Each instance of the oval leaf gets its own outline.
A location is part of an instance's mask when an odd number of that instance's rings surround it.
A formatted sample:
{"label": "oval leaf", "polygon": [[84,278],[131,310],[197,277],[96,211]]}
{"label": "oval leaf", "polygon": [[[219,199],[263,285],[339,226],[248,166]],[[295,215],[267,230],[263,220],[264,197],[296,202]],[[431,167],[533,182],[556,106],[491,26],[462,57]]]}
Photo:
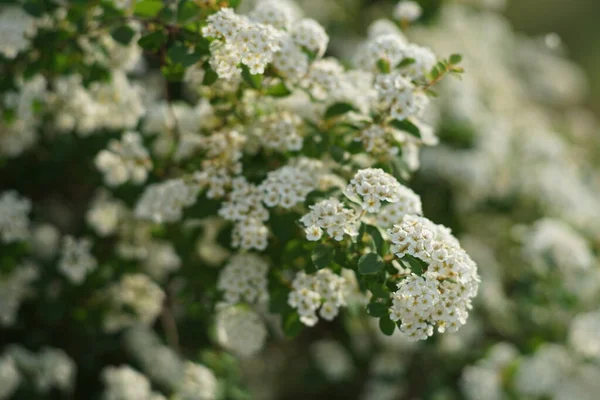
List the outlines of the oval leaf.
{"label": "oval leaf", "polygon": [[358,272],[364,275],[369,274],[374,274],[380,271],[384,268],[384,263],[382,258],[378,254],[374,253],[369,253],[360,257],[358,264]]}

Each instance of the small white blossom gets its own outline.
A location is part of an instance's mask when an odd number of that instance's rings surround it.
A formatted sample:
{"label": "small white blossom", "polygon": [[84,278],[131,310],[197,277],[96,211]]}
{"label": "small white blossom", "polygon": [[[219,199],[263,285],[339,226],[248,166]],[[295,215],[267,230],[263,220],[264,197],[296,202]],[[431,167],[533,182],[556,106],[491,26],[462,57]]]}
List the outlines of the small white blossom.
{"label": "small white blossom", "polygon": [[95,160],[96,167],[104,174],[104,179],[107,185],[114,187],[130,181],[136,184],[140,184],[146,181],[148,174],[152,167],[152,162],[147,151],[143,145],[141,136],[136,132],[125,132],[120,141],[114,140],[109,141],[108,150],[102,150],[97,156]]}
{"label": "small white blossom", "polygon": [[154,400],[163,399],[165,398],[152,392],[151,385],[148,379],[143,375],[127,365],[116,367],[110,366],[103,369],[102,374],[102,379],[105,385],[105,389],[102,396],[102,400]]}
{"label": "small white blossom", "polygon": [[303,272],[299,272],[294,279],[292,283],[293,289],[288,298],[288,304],[297,310],[300,316],[300,321],[307,326],[313,326],[318,322],[317,309],[322,318],[331,321],[338,315],[340,307],[346,305],[345,292],[346,284],[346,280],[342,277],[333,273],[330,269],[325,268],[312,275],[308,275]]}
{"label": "small white blossom", "polygon": [[175,400],[215,400],[217,397],[217,380],[213,372],[209,369],[202,365],[186,361],[184,369],[184,374],[181,382],[175,395]]}
{"label": "small white blossom", "polygon": [[33,291],[30,285],[39,275],[37,268],[33,264],[25,263],[18,266],[13,272],[8,275],[4,275],[0,274],[0,326],[10,326],[15,323],[18,310],[21,303],[24,299],[31,295]]}
{"label": "small white blossom", "polygon": [[0,400],[9,399],[19,386],[21,382],[21,376],[14,361],[10,355],[2,355],[0,358]]}
{"label": "small white blossom", "polygon": [[110,309],[104,320],[104,327],[107,332],[115,332],[123,328],[137,325],[139,324],[147,326],[151,325],[161,312],[165,294],[161,288],[145,275],[141,274],[130,274],[122,277],[120,281],[108,288],[107,293]]}
{"label": "small white blossom", "polygon": [[421,7],[418,2],[412,1],[402,1],[397,4],[394,10],[393,14],[395,19],[402,21],[412,22],[418,20],[421,16],[423,11]]}
{"label": "small white blossom", "polygon": [[21,198],[16,191],[7,191],[0,194],[0,239],[5,243],[9,243],[26,239],[30,236],[29,226],[29,220],[28,215],[31,210],[31,202],[25,198]]}
{"label": "small white blossom", "polygon": [[225,300],[229,304],[235,304],[241,301],[250,303],[263,302],[268,300],[267,279],[268,265],[263,259],[256,255],[249,253],[234,255],[229,262],[220,273],[217,283],[217,288],[223,291]]}
{"label": "small white blossom", "polygon": [[315,189],[315,183],[313,177],[307,172],[292,166],[285,166],[273,171],[269,172],[266,179],[262,182],[259,188],[263,193],[263,201],[269,207],[279,206],[288,209],[299,203],[304,202],[308,194]]}
{"label": "small white blossom", "polygon": [[88,238],[77,239],[72,236],[68,235],[63,238],[61,253],[61,257],[58,266],[59,270],[68,280],[74,284],[81,284],[89,274],[97,268],[97,261],[91,252],[92,247],[92,243]]}
{"label": "small white blossom", "polygon": [[322,236],[324,232],[329,236],[338,241],[343,240],[345,234],[351,237],[358,235],[358,217],[353,210],[345,208],[341,202],[334,198],[323,200],[309,207],[311,211],[303,216],[300,220],[305,227],[306,236],[307,240],[314,241],[319,240]]}
{"label": "small white blossom", "polygon": [[188,184],[181,179],[172,179],[161,183],[158,183],[147,186],[137,203],[134,212],[135,216],[140,219],[149,220],[158,223],[179,221],[182,217],[183,208],[194,204],[196,200],[198,192],[198,188],[194,185]]}
{"label": "small white blossom", "polygon": [[267,333],[266,329],[258,314],[248,309],[232,306],[226,306],[217,312],[216,321],[217,337],[220,344],[237,355],[245,357],[255,354],[263,348]]}
{"label": "small white blossom", "polygon": [[402,194],[402,187],[394,177],[380,169],[374,168],[366,168],[358,171],[354,176],[345,190],[345,194],[350,198],[359,200],[363,209],[369,212],[375,212],[379,211],[382,201],[393,203],[399,201]]}
{"label": "small white blossom", "polygon": [[327,48],[329,42],[329,38],[324,28],[316,21],[312,19],[302,19],[294,23],[291,29],[291,34],[295,43],[313,53],[319,58],[323,56]]}

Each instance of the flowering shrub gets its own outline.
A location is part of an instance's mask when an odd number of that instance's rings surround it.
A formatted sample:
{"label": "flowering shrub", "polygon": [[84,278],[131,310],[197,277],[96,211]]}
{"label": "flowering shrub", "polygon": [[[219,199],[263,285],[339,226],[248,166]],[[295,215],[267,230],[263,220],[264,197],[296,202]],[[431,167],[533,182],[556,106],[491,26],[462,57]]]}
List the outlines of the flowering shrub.
{"label": "flowering shrub", "polygon": [[[598,313],[590,308],[599,290],[588,277],[598,263],[589,239],[598,232],[586,212],[561,214],[561,206],[570,202],[569,195],[546,196],[556,164],[548,161],[567,152],[559,137],[526,117],[512,120],[500,97],[506,93],[528,105],[523,112],[545,121],[534,96],[560,101],[576,83],[558,89],[517,75],[536,76],[535,62],[523,55],[512,65],[486,45],[512,33],[493,14],[480,13],[495,31],[480,38],[478,21],[461,6],[442,7],[434,24],[417,25],[432,12],[411,1],[399,2],[390,14],[395,20],[374,20],[364,39],[354,39],[350,51],[335,41],[349,32],[327,28],[327,4],[319,4],[320,23],[309,16],[311,0],[221,0],[27,1],[0,7],[0,141],[0,363],[0,398],[100,398],[110,400],[182,400],[300,398],[327,393],[327,382],[346,398],[395,399],[408,392],[426,398],[460,390],[468,398],[502,398],[503,391],[536,398],[562,393],[554,386],[572,377],[593,384],[599,350]],[[511,301],[538,311],[533,292],[551,304],[556,282],[575,305],[547,343],[524,355],[515,330],[522,318]],[[509,83],[492,88],[477,64],[463,76],[463,57],[455,51],[482,55]],[[519,166],[530,162],[541,172],[503,186],[500,164],[511,156]],[[536,217],[528,220],[484,208],[487,203],[506,201],[506,197]],[[432,363],[473,343],[473,352],[455,361],[456,370],[430,372]],[[444,184],[458,205],[442,214],[433,206]],[[525,275],[502,271],[495,253],[509,248],[506,259],[524,267]],[[546,139],[548,149],[539,149],[518,134],[525,130]],[[303,369],[321,373],[309,386],[298,387],[297,376]],[[494,342],[475,340],[486,317]],[[527,330],[543,330],[549,316],[541,313]],[[520,78],[535,86],[529,97],[520,91]],[[567,181],[580,173],[569,165],[561,179]],[[515,288],[513,300],[504,292],[503,279]],[[495,344],[484,359],[482,345]],[[460,229],[457,236],[439,221]],[[586,279],[591,282],[586,292],[579,290]],[[475,304],[475,323],[468,317]],[[481,283],[481,300],[474,303]]]}

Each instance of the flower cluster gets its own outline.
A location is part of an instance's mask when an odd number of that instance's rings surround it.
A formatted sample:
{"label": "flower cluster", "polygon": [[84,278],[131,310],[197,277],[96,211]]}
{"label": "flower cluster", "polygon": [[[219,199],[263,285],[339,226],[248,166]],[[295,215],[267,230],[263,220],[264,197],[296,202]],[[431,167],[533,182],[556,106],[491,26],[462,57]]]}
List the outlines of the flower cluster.
{"label": "flower cluster", "polygon": [[314,326],[318,321],[317,310],[319,310],[319,316],[327,320],[331,321],[338,315],[340,307],[346,305],[345,292],[346,282],[344,278],[334,273],[328,268],[321,270],[314,274],[308,275],[303,272],[299,272],[295,277],[292,283],[293,290],[289,293],[288,304],[297,310],[300,316],[300,321],[307,326]]}
{"label": "flower cluster", "polygon": [[71,282],[75,284],[81,284],[89,274],[97,268],[97,261],[91,252],[92,246],[91,240],[87,238],[77,239],[71,236],[65,236],[62,242],[61,257],[59,261],[59,271]]}
{"label": "flower cluster", "polygon": [[263,195],[260,189],[255,185],[248,183],[246,179],[242,177],[237,177],[232,182],[232,190],[229,194],[228,200],[223,202],[218,214],[228,220],[236,222],[233,233],[233,245],[245,249],[253,249],[264,250],[268,244],[268,229],[265,223],[269,216],[267,209],[262,205]]}
{"label": "flower cluster", "polygon": [[31,203],[28,199],[22,198],[14,191],[7,191],[0,194],[0,239],[5,243],[9,243],[29,238],[30,233],[29,230],[29,220],[28,215],[31,209]]}
{"label": "flower cluster", "polygon": [[268,264],[261,258],[254,254],[249,253],[245,254],[237,254],[231,257],[228,263],[221,272],[216,287],[224,292],[224,300],[230,304],[235,304],[241,301],[252,303],[263,302],[268,299],[267,280]]}
{"label": "flower cluster", "polygon": [[[0,397],[1,398],[9,398],[11,393],[20,385],[32,388],[40,395],[55,391],[59,391],[66,394],[72,391],[76,375],[77,368],[73,360],[63,351],[56,348],[44,347],[36,354],[18,345],[10,345],[0,359],[8,364],[0,365],[0,371],[4,366],[4,371],[11,375],[5,376],[0,375],[0,382],[4,379],[9,379],[7,391],[9,397]],[[5,387],[1,385],[0,394]]]}
{"label": "flower cluster", "polygon": [[279,206],[288,209],[299,203],[304,202],[308,194],[315,188],[312,176],[307,172],[291,166],[285,166],[274,171],[269,172],[266,179],[262,182],[259,188],[264,194],[263,202],[269,207],[274,207]]}
{"label": "flower cluster", "polygon": [[257,123],[253,128],[253,132],[263,147],[283,152],[288,151],[298,151],[302,149],[303,140],[300,134],[299,129],[301,125],[301,119],[296,115],[287,111],[281,111],[265,115],[260,117]]}
{"label": "flower cluster", "polygon": [[163,222],[172,222],[180,220],[182,216],[183,208],[191,205],[195,203],[198,190],[197,185],[189,184],[181,179],[174,179],[147,186],[144,192],[137,203],[134,212],[137,218],[153,221],[158,223]]}
{"label": "flower cluster", "polygon": [[324,232],[333,239],[340,241],[347,235],[351,237],[356,236],[358,232],[357,216],[354,210],[346,208],[339,200],[333,198],[324,200],[308,207],[312,210],[303,216],[300,221],[304,224],[307,240],[314,241],[320,240]]}
{"label": "flower cluster", "polygon": [[366,168],[358,171],[354,176],[345,190],[345,194],[352,199],[357,197],[362,206],[363,210],[373,213],[379,211],[383,201],[394,203],[400,200],[402,187],[394,177],[380,169],[374,168]]}
{"label": "flower cluster", "polygon": [[110,309],[104,320],[104,327],[107,332],[116,332],[123,328],[139,324],[148,326],[152,324],[161,312],[165,294],[161,288],[145,275],[141,274],[130,274],[122,277],[120,281],[112,285],[107,291],[107,298],[109,303]]}
{"label": "flower cluster", "polygon": [[145,182],[148,175],[148,171],[153,167],[147,151],[143,145],[141,136],[136,132],[125,132],[120,141],[114,140],[108,143],[108,150],[102,150],[97,156],[95,160],[96,167],[103,173],[106,184],[110,186],[117,186],[130,181],[136,184],[140,184]]}
{"label": "flower cluster", "polygon": [[413,273],[398,283],[398,289],[394,294],[390,317],[394,321],[401,321],[401,331],[411,339],[425,339],[433,334],[434,326],[441,332],[448,331],[453,332],[466,323],[468,311],[471,307],[471,299],[476,295],[479,279],[476,265],[461,247],[457,240],[448,229],[419,216],[406,215],[401,222],[387,231],[393,244],[390,249],[400,260],[410,256],[408,261],[419,265],[421,276]]}
{"label": "flower cluster", "polygon": [[384,206],[377,215],[377,222],[380,227],[390,227],[401,222],[405,215],[423,215],[421,199],[413,190],[405,186],[401,186],[399,193],[399,201]]}
{"label": "flower cluster", "polygon": [[221,345],[232,352],[241,356],[249,356],[254,354],[261,350],[266,339],[267,331],[259,315],[251,310],[233,306],[225,306],[217,312],[216,321],[216,328],[218,341]]}
{"label": "flower cluster", "polygon": [[34,19],[20,7],[10,6],[0,10],[0,35],[4,38],[0,47],[0,54],[9,59],[13,59],[22,51],[29,47],[29,38],[34,35],[37,29]]}
{"label": "flower cluster", "polygon": [[122,365],[118,367],[110,366],[105,368],[102,372],[102,377],[105,387],[102,400],[164,400],[165,398],[161,394],[152,391],[150,382],[145,376],[127,365]]}
{"label": "flower cluster", "polygon": [[37,268],[33,264],[27,263],[23,263],[16,268],[13,272],[7,275],[0,274],[0,326],[10,326],[15,323],[18,310],[22,301],[30,295],[32,291],[30,285],[33,281],[37,279],[39,275]]}

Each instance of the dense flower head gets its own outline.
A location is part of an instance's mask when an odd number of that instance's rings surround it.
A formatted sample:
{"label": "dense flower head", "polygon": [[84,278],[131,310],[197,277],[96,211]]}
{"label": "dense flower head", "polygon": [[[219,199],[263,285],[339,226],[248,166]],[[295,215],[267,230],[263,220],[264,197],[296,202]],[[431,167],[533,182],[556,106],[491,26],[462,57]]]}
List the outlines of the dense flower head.
{"label": "dense flower head", "polygon": [[268,114],[260,117],[256,124],[253,127],[253,131],[263,147],[283,152],[290,151],[297,151],[301,150],[303,143],[303,139],[299,131],[301,124],[301,119],[295,114],[285,111],[281,111]]}
{"label": "dense flower head", "polygon": [[303,216],[300,220],[305,227],[306,236],[307,240],[313,241],[320,240],[324,232],[335,240],[340,241],[347,235],[354,238],[358,233],[357,216],[354,210],[346,208],[338,199],[330,198],[319,202],[308,207],[312,210]]}
{"label": "dense flower head", "polygon": [[31,203],[28,199],[20,197],[16,191],[7,191],[0,194],[0,238],[4,244],[26,239],[30,236],[29,223],[29,219],[28,215],[31,210]]}
{"label": "dense flower head", "polygon": [[216,321],[217,336],[219,343],[227,349],[238,355],[245,357],[255,354],[261,350],[266,339],[267,331],[259,315],[251,310],[233,306],[225,306],[217,312]]}
{"label": "dense flower head", "polygon": [[148,172],[152,166],[152,162],[147,151],[143,145],[141,136],[136,132],[125,132],[120,141],[114,140],[110,141],[106,150],[102,150],[97,156],[95,160],[96,167],[103,173],[106,184],[110,186],[117,186],[129,181],[139,185],[147,180]]}
{"label": "dense flower head", "polygon": [[323,27],[316,21],[312,19],[301,19],[294,23],[291,29],[291,35],[296,44],[312,53],[317,57],[322,57],[326,50],[329,42],[329,38]]}
{"label": "dense flower head", "polygon": [[399,201],[383,206],[379,213],[377,215],[377,221],[379,226],[384,227],[390,227],[401,222],[403,217],[406,215],[423,215],[421,199],[413,190],[405,186],[401,185],[401,188],[399,192]]}
{"label": "dense flower head", "polygon": [[313,274],[309,275],[303,272],[299,272],[294,279],[292,283],[293,289],[288,298],[288,304],[297,310],[300,316],[300,321],[307,326],[314,326],[318,321],[317,310],[319,310],[319,316],[327,320],[331,321],[338,315],[340,307],[346,305],[345,293],[346,281],[344,278],[334,273],[329,269],[325,268]]}
{"label": "dense flower head", "polygon": [[107,332],[116,332],[123,328],[133,326],[139,324],[148,326],[152,324],[161,312],[165,294],[162,289],[147,276],[143,274],[129,274],[122,277],[120,281],[112,285],[107,291],[107,297],[109,301],[110,310],[104,320],[104,327]]}
{"label": "dense flower head", "polygon": [[38,278],[39,272],[36,266],[28,262],[24,262],[18,266],[11,274],[0,274],[0,326],[10,326],[15,323],[18,311],[22,301],[32,294],[31,284]]}
{"label": "dense flower head", "polygon": [[315,189],[313,177],[307,172],[292,166],[285,166],[277,170],[269,172],[266,179],[262,182],[259,188],[263,193],[263,201],[269,207],[274,207],[279,206],[285,208],[290,208],[297,204],[305,201],[306,197],[311,191]]}
{"label": "dense flower head", "polygon": [[224,79],[240,73],[237,66],[240,62],[248,67],[251,74],[262,74],[268,64],[272,61],[274,53],[280,49],[280,45],[282,33],[272,26],[252,21],[245,17],[235,14],[232,9],[224,8],[207,18],[208,24],[202,30],[203,36],[217,39],[211,45],[215,51],[221,45],[221,51],[213,52],[211,62],[216,72]]}
{"label": "dense flower head", "polygon": [[594,311],[577,315],[571,323],[569,330],[569,335],[568,339],[571,346],[574,349],[581,355],[594,359],[600,359],[600,311]]}
{"label": "dense flower head", "polygon": [[461,247],[457,240],[448,229],[419,216],[405,215],[400,223],[387,231],[393,244],[390,249],[398,258],[412,257],[412,262],[422,262],[422,276],[412,273],[398,284],[398,290],[394,293],[393,304],[390,309],[392,321],[401,321],[401,331],[410,338],[416,340],[425,339],[433,334],[434,326],[441,332],[448,331],[453,332],[466,323],[468,311],[471,307],[471,299],[476,295],[479,279],[476,265]]}
{"label": "dense flower head", "polygon": [[217,397],[217,388],[218,382],[213,372],[203,365],[187,361],[184,366],[184,374],[175,396],[176,399],[185,400],[215,400]]}
{"label": "dense flower head", "polygon": [[284,1],[270,0],[266,0],[257,3],[255,7],[249,15],[252,20],[263,24],[267,24],[279,29],[288,30],[297,16],[296,10]]}
{"label": "dense flower head", "polygon": [[403,21],[412,22],[419,19],[423,11],[421,7],[418,2],[412,1],[400,1],[396,6],[394,10],[394,17],[398,20]]}
{"label": "dense flower head", "polygon": [[63,238],[61,252],[61,257],[59,261],[59,271],[70,281],[75,284],[80,284],[85,280],[87,276],[97,268],[97,261],[91,252],[93,243],[89,238],[84,238],[78,239],[72,236],[68,235]]}
{"label": "dense flower head", "polygon": [[224,300],[230,304],[235,304],[241,301],[252,303],[263,302],[268,299],[267,280],[268,265],[263,259],[256,255],[251,253],[235,254],[221,272],[217,283],[217,287],[224,292]]}
{"label": "dense flower head", "polygon": [[102,372],[102,377],[105,387],[102,397],[103,400],[160,400],[165,398],[162,395],[152,392],[151,385],[148,379],[142,374],[127,365],[122,365],[118,367],[108,366]]}
{"label": "dense flower head", "polygon": [[363,209],[369,212],[378,212],[383,201],[393,203],[400,201],[402,187],[395,178],[381,169],[375,168],[366,168],[358,171],[354,176],[345,190],[345,194],[351,198],[358,198],[361,204]]}
{"label": "dense flower head", "polygon": [[18,370],[15,362],[11,356],[7,355],[2,355],[0,358],[0,398],[5,399],[10,398],[20,385],[21,381],[21,376]]}
{"label": "dense flower head", "polygon": [[30,37],[36,33],[36,27],[34,18],[26,13],[21,7],[12,6],[8,7],[3,7],[0,11],[0,34],[3,39],[0,45],[0,53],[5,57],[9,59],[13,59],[22,51],[28,48]]}
{"label": "dense flower head", "polygon": [[186,183],[183,179],[173,179],[147,186],[144,192],[138,201],[135,208],[134,213],[137,218],[158,222],[173,222],[181,219],[184,207],[190,206],[195,203],[198,189],[195,185]]}
{"label": "dense flower head", "polygon": [[429,98],[421,91],[416,89],[415,85],[405,76],[398,72],[393,72],[388,74],[382,74],[377,76],[375,82],[375,87],[378,93],[380,103],[383,108],[389,109],[391,117],[395,119],[402,120],[412,117],[419,117],[429,102]]}

